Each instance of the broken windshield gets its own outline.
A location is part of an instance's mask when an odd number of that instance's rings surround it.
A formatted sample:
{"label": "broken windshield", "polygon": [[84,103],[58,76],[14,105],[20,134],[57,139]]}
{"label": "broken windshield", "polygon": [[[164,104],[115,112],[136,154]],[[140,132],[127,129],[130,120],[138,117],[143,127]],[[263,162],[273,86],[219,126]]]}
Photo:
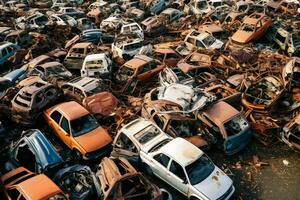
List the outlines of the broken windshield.
{"label": "broken windshield", "polygon": [[226,131],[228,137],[229,136],[234,135],[239,133],[248,128],[249,125],[247,121],[241,115],[237,115],[228,121],[224,123],[224,127]]}
{"label": "broken windshield", "polygon": [[160,133],[159,129],[152,125],[150,125],[148,126],[139,132],[134,135],[134,137],[140,142],[138,143],[144,144],[150,141],[160,134]]}

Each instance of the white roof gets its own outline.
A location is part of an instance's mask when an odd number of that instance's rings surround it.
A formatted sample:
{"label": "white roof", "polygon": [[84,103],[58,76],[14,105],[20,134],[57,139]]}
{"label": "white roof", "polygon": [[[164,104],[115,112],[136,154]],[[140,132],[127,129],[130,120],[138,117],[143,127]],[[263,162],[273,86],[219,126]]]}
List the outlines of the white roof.
{"label": "white roof", "polygon": [[95,54],[87,55],[85,59],[85,61],[88,61],[101,60],[105,59],[106,57],[105,53],[100,53],[102,54]]}
{"label": "white roof", "polygon": [[119,130],[124,133],[128,136],[132,136],[134,135],[143,129],[152,124],[152,122],[148,120],[141,118],[139,118],[126,125],[121,128],[123,129]]}
{"label": "white roof", "polygon": [[203,152],[194,145],[186,140],[182,138],[179,137],[174,139],[162,147],[161,146],[160,152],[165,154],[177,161],[177,162],[183,166],[186,166],[190,164],[196,160],[203,155]]}

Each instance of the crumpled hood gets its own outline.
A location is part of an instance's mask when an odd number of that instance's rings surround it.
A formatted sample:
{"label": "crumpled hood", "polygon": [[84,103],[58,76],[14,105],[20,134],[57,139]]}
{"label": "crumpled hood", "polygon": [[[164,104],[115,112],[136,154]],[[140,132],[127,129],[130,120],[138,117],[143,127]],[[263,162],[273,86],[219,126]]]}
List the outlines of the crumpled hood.
{"label": "crumpled hood", "polygon": [[192,186],[195,188],[199,191],[204,194],[210,199],[217,199],[223,195],[230,188],[232,184],[232,180],[222,171],[217,167],[215,167],[214,171],[204,180],[196,185]]}
{"label": "crumpled hood", "polygon": [[106,130],[101,127],[99,127],[90,132],[74,138],[79,145],[83,148],[84,148],[86,152],[90,152],[95,151],[107,145],[112,142],[112,139]]}

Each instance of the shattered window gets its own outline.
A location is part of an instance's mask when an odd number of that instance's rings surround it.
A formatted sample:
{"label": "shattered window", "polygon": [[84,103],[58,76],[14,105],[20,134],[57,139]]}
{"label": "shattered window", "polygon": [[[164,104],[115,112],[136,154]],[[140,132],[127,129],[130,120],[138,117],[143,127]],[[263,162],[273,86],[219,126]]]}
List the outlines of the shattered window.
{"label": "shattered window", "polygon": [[140,142],[138,143],[144,144],[150,141],[160,134],[160,132],[155,126],[151,125],[148,126],[133,136]]}
{"label": "shattered window", "polygon": [[119,148],[121,148],[125,150],[127,150],[131,152],[137,153],[138,152],[136,147],[133,143],[124,133],[120,133],[119,138],[118,138],[116,146]]}
{"label": "shattered window", "polygon": [[116,77],[117,79],[117,80],[126,82],[129,79],[134,75],[134,70],[125,66],[123,68],[122,66],[118,73]]}
{"label": "shattered window", "polygon": [[71,52],[73,54],[84,54],[84,48],[73,48]]}
{"label": "shattered window", "polygon": [[225,123],[224,122],[224,127],[226,131],[228,136],[237,134],[244,130],[245,129],[249,127],[248,123],[241,115],[237,115]]}
{"label": "shattered window", "polygon": [[189,178],[191,185],[195,185],[203,181],[204,180],[214,171],[215,167],[215,166],[208,157],[205,154],[203,155],[195,161],[189,165],[185,167],[186,169],[187,174]]}

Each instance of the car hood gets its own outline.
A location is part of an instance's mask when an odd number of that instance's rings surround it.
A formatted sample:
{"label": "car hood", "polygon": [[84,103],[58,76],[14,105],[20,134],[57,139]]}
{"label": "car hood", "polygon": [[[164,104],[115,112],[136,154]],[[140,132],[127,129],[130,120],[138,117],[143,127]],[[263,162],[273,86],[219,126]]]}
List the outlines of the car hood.
{"label": "car hood", "polygon": [[210,199],[217,199],[219,198],[227,192],[232,185],[232,180],[222,171],[217,167],[215,167],[214,171],[204,180],[196,185],[192,186],[200,192],[202,193]]}
{"label": "car hood", "polygon": [[245,32],[245,31],[238,30],[237,32],[233,34],[232,39],[234,41],[241,43],[245,43],[249,42],[250,38],[253,33],[249,32]]}
{"label": "car hood", "polygon": [[107,145],[112,142],[112,139],[106,130],[101,127],[99,127],[90,132],[80,136],[74,138],[79,145],[87,152],[90,152],[95,151]]}

